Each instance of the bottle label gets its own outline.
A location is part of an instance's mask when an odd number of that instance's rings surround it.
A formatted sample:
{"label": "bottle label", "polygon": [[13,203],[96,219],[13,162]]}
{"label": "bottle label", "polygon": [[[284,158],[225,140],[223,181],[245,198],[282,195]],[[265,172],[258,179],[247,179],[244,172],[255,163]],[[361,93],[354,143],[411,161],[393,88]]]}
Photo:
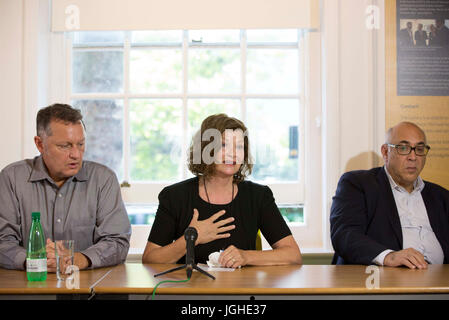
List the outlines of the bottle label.
{"label": "bottle label", "polygon": [[46,272],[47,270],[47,259],[31,259],[27,258],[27,272]]}

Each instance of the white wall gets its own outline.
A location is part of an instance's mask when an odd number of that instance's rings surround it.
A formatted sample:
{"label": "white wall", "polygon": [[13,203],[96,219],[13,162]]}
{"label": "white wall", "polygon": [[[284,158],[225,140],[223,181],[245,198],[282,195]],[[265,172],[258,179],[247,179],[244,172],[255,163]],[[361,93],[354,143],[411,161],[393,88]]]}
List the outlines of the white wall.
{"label": "white wall", "polygon": [[[385,81],[384,74],[385,65],[384,58],[384,50],[383,1],[367,0],[323,0],[323,53],[322,61],[325,66],[323,70],[323,94],[325,98],[323,109],[326,117],[327,131],[327,137],[328,167],[332,168],[331,173],[338,176],[345,171],[362,168],[368,168],[376,164],[376,157],[370,154],[374,151],[379,154],[384,132],[385,99],[384,90]],[[374,4],[380,9],[380,29],[367,29],[366,22],[368,15],[366,11],[367,7]],[[369,157],[364,155],[370,153]]]}
{"label": "white wall", "polygon": [[[322,106],[323,114],[323,169],[322,188],[323,220],[323,240],[325,248],[332,249],[329,240],[329,213],[332,200],[340,175],[348,170],[361,169],[366,169],[382,164],[376,155],[380,153],[380,146],[383,141],[385,122],[385,97],[384,22],[384,0],[322,0],[321,30],[322,34],[322,92],[323,102]],[[368,18],[367,7],[373,5],[378,9],[379,17],[379,29],[368,29],[366,23]]]}
{"label": "white wall", "polygon": [[3,152],[0,158],[0,169],[12,162],[27,158],[31,158],[38,154],[33,139],[35,132],[35,120],[37,111],[41,108],[56,101],[50,101],[49,97],[52,92],[50,84],[50,73],[55,62],[60,61],[63,51],[58,50],[57,54],[52,54],[51,39],[59,37],[50,33],[50,0],[0,0],[0,38],[2,45],[0,52],[0,93],[3,101],[0,107],[0,134],[3,138],[1,143]]}
{"label": "white wall", "polygon": [[[383,92],[377,89],[384,89],[384,53],[378,50],[384,40],[384,30],[382,23],[379,29],[369,29],[366,24],[368,17],[366,10],[368,6],[375,4],[382,14],[385,10],[380,5],[382,1],[364,0],[345,0],[339,1],[340,21],[340,49],[339,53],[340,63],[340,88],[339,92],[340,106],[340,141],[341,145],[340,154],[340,171],[344,171],[369,168],[373,166],[375,157],[370,153],[374,151],[380,156],[380,147],[378,133],[379,129],[383,138],[385,100]],[[378,78],[382,79],[381,83],[377,83]]]}
{"label": "white wall", "polygon": [[23,70],[22,66],[23,56],[23,5],[22,1],[14,0],[0,0],[0,43],[2,43],[2,50],[0,50],[0,95],[1,99],[0,110],[0,141],[1,146],[0,169],[11,162],[21,159],[22,155],[23,109],[22,91],[23,89]]}

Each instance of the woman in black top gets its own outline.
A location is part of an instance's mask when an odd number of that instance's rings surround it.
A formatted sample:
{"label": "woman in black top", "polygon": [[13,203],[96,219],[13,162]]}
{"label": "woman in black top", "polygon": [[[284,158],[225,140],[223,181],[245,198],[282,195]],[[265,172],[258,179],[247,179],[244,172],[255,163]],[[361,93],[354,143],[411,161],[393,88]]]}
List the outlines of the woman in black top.
{"label": "woman in black top", "polygon": [[[223,250],[218,261],[223,266],[234,268],[247,265],[301,264],[300,251],[286,223],[282,217],[275,203],[272,192],[268,187],[244,180],[251,172],[252,168],[249,152],[249,142],[246,128],[241,121],[221,113],[209,117],[204,120],[190,147],[189,169],[196,177],[166,187],[159,193],[159,205],[142,259],[143,263],[184,263],[186,250],[184,232],[187,227],[194,227],[198,233],[198,238],[195,244],[195,262],[205,263],[210,253]],[[273,250],[256,251],[256,238],[259,228]]]}

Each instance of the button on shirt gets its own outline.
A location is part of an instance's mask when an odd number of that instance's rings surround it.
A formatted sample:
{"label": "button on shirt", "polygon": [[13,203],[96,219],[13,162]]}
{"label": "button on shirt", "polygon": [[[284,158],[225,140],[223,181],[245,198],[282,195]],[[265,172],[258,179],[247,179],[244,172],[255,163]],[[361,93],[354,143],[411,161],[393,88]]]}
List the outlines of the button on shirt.
{"label": "button on shirt", "polygon": [[131,229],[127,213],[122,200],[119,185],[115,174],[108,168],[100,164],[89,161],[83,161],[82,167],[76,175],[67,180],[59,189],[48,173],[41,156],[13,163],[2,170],[0,176],[0,267],[11,269],[23,269],[25,261],[31,223],[31,213],[37,211],[41,213],[41,222],[45,238],[49,238],[53,241],[67,239],[75,240],[75,251],[80,252],[89,258],[94,268],[118,264],[125,260],[128,252]]}
{"label": "button on shirt", "polygon": [[[421,177],[418,177],[414,184],[414,190],[410,193],[402,187],[397,184],[390,175],[385,167],[386,172],[390,183],[398,212],[402,229],[403,241],[403,248],[413,248],[423,254],[425,260],[431,264],[442,264],[444,260],[444,254],[442,248],[431,227],[427,212],[421,193],[425,185]],[[391,250],[385,250],[373,261],[382,265],[385,257]]]}

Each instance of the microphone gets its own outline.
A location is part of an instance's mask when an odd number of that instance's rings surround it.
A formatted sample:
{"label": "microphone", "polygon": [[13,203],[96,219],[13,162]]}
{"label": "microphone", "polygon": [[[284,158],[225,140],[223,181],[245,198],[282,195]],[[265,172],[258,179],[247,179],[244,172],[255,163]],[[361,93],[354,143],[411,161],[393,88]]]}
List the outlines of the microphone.
{"label": "microphone", "polygon": [[186,262],[186,266],[187,278],[191,278],[192,273],[194,264],[195,264],[195,251],[194,253],[195,241],[197,240],[198,236],[197,230],[193,227],[189,227],[185,230],[184,237],[186,241],[186,256],[185,260]]}
{"label": "microphone", "polygon": [[190,279],[192,275],[193,269],[194,269],[207,276],[214,280],[215,280],[215,277],[203,270],[195,264],[195,254],[194,250],[195,246],[195,242],[198,238],[198,234],[197,230],[193,227],[188,227],[184,233],[184,237],[186,241],[186,248],[185,263],[183,266],[177,267],[171,269],[154,275],[155,277],[175,271],[180,270],[185,268],[187,275],[188,279]]}

